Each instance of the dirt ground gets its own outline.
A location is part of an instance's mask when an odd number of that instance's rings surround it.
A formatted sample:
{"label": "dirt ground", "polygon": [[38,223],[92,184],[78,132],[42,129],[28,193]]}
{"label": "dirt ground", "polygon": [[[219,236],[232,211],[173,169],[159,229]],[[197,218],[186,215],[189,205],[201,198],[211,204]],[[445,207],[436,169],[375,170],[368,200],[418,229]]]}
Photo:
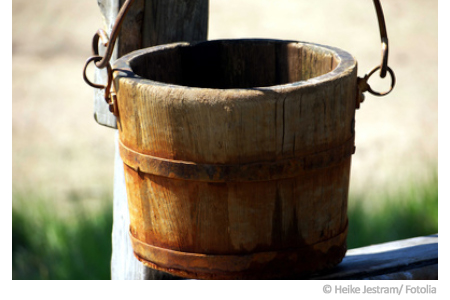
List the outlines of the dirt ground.
{"label": "dirt ground", "polygon": [[[62,1],[58,0],[13,0],[12,5],[12,135],[13,189],[25,191],[38,190],[52,193],[61,199],[89,198],[96,199],[106,192],[112,193],[113,179],[114,130],[98,125],[93,119],[93,89],[85,84],[82,78],[82,68],[90,52],[91,39],[96,30],[102,26],[102,19],[95,0]],[[356,153],[353,157],[351,192],[367,194],[380,189],[387,189],[407,181],[418,181],[428,175],[431,167],[437,168],[438,146],[438,0],[386,0],[382,2],[385,13],[390,44],[390,65],[397,75],[397,85],[394,92],[382,99],[366,94],[366,100],[357,112],[356,129]],[[379,64],[381,51],[378,27],[372,1],[340,0],[301,1],[293,0],[266,1],[248,0],[210,0],[210,15],[209,39],[255,37],[299,40],[336,46],[353,54],[359,62],[359,77]],[[383,81],[380,88],[384,88],[389,84]]]}

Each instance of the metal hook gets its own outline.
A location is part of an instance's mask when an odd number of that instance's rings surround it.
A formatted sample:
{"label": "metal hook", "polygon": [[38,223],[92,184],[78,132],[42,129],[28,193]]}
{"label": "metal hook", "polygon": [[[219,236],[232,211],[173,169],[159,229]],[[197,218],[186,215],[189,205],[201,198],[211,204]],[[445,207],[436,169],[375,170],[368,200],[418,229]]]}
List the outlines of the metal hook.
{"label": "metal hook", "polygon": [[[129,10],[131,6],[135,0],[126,0],[126,1],[121,8],[119,12],[117,17],[109,39],[107,42],[103,41],[107,46],[105,54],[101,60],[95,63],[96,66],[101,69],[106,67],[109,63],[110,59],[111,59],[115,44],[121,27],[125,17]],[[102,35],[101,30],[98,30],[94,37],[93,49],[94,55],[98,55],[98,44],[99,36],[101,39]]]}
{"label": "metal hook", "polygon": [[110,87],[111,85],[112,78],[110,78],[112,74],[112,69],[110,64],[109,63],[106,65],[108,74],[108,81],[107,85],[103,85],[94,83],[89,80],[86,73],[88,65],[93,61],[95,63],[102,60],[102,56],[95,55],[90,57],[86,60],[86,62],[83,71],[83,78],[87,84],[94,88],[103,89]]}
{"label": "metal hook", "polygon": [[94,83],[89,80],[86,73],[88,65],[93,61],[94,63],[102,60],[102,56],[95,55],[90,57],[89,57],[86,62],[83,71],[83,78],[87,84],[91,86],[92,87],[100,89],[105,89],[105,101],[109,104],[111,101],[110,96],[113,77],[113,70],[108,60],[108,62],[106,66],[107,70],[108,76],[107,84],[105,85]]}

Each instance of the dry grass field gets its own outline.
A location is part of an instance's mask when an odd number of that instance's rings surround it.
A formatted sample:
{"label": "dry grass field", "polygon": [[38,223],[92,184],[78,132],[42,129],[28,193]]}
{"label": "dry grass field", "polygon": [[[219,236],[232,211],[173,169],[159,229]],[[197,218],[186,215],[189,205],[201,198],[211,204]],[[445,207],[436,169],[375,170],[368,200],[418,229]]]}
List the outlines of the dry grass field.
{"label": "dry grass field", "polygon": [[[34,191],[53,195],[59,201],[82,198],[88,201],[98,199],[106,193],[112,193],[113,179],[114,130],[97,125],[93,118],[93,89],[86,85],[82,78],[82,66],[89,55],[92,35],[103,24],[96,0],[65,1],[51,0],[13,0],[12,5],[12,165],[13,190],[22,192]],[[405,183],[418,182],[437,169],[438,145],[438,0],[386,0],[383,1],[390,43],[390,65],[397,74],[397,85],[394,92],[382,99],[368,95],[357,115],[356,126],[356,153],[353,157],[351,193],[369,195],[379,190],[387,190]],[[210,0],[210,15],[209,39],[254,37],[299,40],[336,46],[353,54],[359,62],[359,77],[379,63],[381,50],[377,23],[372,1],[341,0],[299,1],[290,0],[266,1]],[[389,84],[381,82],[381,89]]]}

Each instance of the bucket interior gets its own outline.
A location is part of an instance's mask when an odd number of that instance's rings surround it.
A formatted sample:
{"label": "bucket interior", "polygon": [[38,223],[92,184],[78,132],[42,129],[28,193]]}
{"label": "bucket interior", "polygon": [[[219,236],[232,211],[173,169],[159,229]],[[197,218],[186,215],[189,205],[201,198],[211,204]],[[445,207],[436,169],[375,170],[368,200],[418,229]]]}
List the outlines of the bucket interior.
{"label": "bucket interior", "polygon": [[327,48],[299,42],[270,40],[219,40],[203,42],[196,44],[181,44],[175,47],[161,47],[157,49],[135,57],[130,62],[130,67],[134,73],[144,78],[165,83],[191,87],[224,89],[241,88],[266,87],[304,81],[330,72],[338,65],[339,61],[334,52]]}

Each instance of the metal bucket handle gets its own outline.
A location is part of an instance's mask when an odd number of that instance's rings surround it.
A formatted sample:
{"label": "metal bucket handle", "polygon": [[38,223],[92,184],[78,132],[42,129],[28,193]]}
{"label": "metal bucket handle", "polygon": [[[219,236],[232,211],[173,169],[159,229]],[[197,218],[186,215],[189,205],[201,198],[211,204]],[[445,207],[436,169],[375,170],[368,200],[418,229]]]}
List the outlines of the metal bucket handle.
{"label": "metal bucket handle", "polygon": [[[96,32],[93,38],[92,49],[93,55],[86,61],[83,72],[83,77],[87,84],[95,88],[105,89],[105,100],[110,106],[110,110],[114,111],[112,104],[111,94],[112,74],[110,63],[116,40],[118,36],[123,21],[131,6],[135,0],[126,0],[119,12],[109,39],[105,30],[100,29]],[[359,99],[358,104],[364,100],[364,92],[368,92],[376,96],[384,96],[388,94],[393,90],[396,81],[394,72],[392,70],[388,65],[388,58],[389,50],[387,33],[384,15],[381,5],[380,0],[373,0],[378,20],[382,47],[382,57],[381,64],[368,73],[362,78],[358,78]],[[91,82],[86,75],[86,71],[87,67],[93,60],[97,68],[102,69],[106,67],[108,70],[108,82],[106,86],[97,84]],[[385,92],[378,92],[373,90],[368,83],[369,78],[378,70],[380,70],[380,77],[385,78],[387,73],[389,73],[391,77],[391,86],[389,90]],[[99,54],[98,44],[100,40],[106,48],[105,54],[102,58]]]}

